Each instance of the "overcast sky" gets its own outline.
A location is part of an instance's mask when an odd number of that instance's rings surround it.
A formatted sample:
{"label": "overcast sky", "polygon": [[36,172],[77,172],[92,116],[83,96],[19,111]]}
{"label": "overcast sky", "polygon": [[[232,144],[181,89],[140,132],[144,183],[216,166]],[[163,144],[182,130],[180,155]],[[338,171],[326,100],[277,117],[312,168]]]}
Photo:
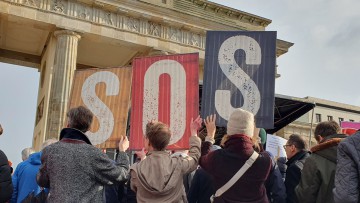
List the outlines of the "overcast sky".
{"label": "overcast sky", "polygon": [[[216,2],[240,10],[270,19],[274,21],[265,29],[269,31],[277,31],[278,38],[295,44],[287,53],[278,59],[278,72],[281,76],[276,82],[276,93],[299,97],[309,96],[360,106],[360,90],[357,89],[358,85],[357,78],[360,74],[360,11],[360,0],[305,0],[301,1],[289,0],[251,0],[246,1],[240,0],[212,0]],[[20,160],[20,152],[24,148],[32,145],[32,137],[35,120],[36,104],[39,74],[35,69],[14,66],[0,63],[0,85],[2,89],[0,93],[0,122],[4,128],[4,133],[0,138],[0,147],[16,165]]]}

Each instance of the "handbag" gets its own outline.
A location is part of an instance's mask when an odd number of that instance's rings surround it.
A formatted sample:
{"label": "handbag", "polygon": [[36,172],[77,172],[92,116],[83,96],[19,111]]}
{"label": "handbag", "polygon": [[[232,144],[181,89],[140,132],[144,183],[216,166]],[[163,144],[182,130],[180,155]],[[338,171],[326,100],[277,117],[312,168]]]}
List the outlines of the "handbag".
{"label": "handbag", "polygon": [[213,203],[215,198],[220,196],[236,183],[242,176],[253,164],[255,162],[259,155],[255,150],[253,153],[245,163],[233,177],[224,185],[215,192],[215,194],[210,197],[210,202]]}

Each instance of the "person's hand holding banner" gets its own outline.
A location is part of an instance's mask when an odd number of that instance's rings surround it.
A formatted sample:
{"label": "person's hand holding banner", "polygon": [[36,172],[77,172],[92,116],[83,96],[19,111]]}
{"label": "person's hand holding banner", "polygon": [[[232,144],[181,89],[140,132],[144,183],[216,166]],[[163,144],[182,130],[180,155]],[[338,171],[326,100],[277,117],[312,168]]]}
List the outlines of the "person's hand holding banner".
{"label": "person's hand holding banner", "polygon": [[120,152],[125,152],[129,147],[129,141],[127,137],[126,136],[122,136],[121,141],[120,139],[119,145],[118,147]]}

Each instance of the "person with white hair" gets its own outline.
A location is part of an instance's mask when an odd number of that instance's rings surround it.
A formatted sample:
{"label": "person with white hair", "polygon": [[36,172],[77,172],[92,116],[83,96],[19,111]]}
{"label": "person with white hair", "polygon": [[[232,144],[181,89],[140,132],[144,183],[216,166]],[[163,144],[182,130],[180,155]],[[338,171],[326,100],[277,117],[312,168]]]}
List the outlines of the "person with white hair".
{"label": "person with white hair", "polygon": [[[214,183],[214,189],[216,192],[212,198],[215,203],[231,202],[268,203],[269,201],[267,197],[265,186],[265,182],[269,174],[271,166],[271,159],[267,153],[258,153],[254,151],[253,146],[252,138],[254,134],[254,124],[255,126],[254,115],[250,112],[249,112],[239,108],[233,111],[227,123],[227,129],[228,139],[224,144],[224,148],[213,151],[205,155],[200,158],[199,164],[206,172],[212,176]],[[240,172],[244,172],[242,176]]]}
{"label": "person with white hair", "polygon": [[[39,171],[41,164],[41,159],[42,151],[33,153],[25,160],[18,165],[12,177],[13,187],[13,192],[11,200],[12,203],[21,203],[32,191],[36,196],[41,191],[39,186],[36,181],[36,176]],[[42,150],[49,145],[58,141],[55,139],[50,139],[45,141],[42,145],[41,150]],[[26,153],[30,151],[35,151],[31,148],[27,148],[22,151]]]}
{"label": "person with white hair", "polygon": [[31,147],[23,149],[21,153],[22,159],[24,161],[28,159],[31,154],[35,153],[35,150],[32,148]]}

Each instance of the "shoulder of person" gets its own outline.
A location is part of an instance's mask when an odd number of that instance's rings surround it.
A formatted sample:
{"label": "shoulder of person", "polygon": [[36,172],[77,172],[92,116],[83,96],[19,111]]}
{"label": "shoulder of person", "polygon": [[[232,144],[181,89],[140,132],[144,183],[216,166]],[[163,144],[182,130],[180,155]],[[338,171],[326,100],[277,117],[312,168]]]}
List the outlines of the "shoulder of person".
{"label": "shoulder of person", "polygon": [[294,163],[294,167],[295,165],[298,169],[302,170],[304,166],[305,160],[303,159],[301,160],[296,160]]}
{"label": "shoulder of person", "polygon": [[260,160],[268,162],[272,162],[272,158],[270,154],[268,152],[264,151],[262,152],[260,152],[259,155],[258,159],[260,159]]}
{"label": "shoulder of person", "polygon": [[136,172],[136,168],[137,168],[140,162],[136,162],[138,163],[133,163],[130,167],[130,172],[131,170],[135,172]]}

